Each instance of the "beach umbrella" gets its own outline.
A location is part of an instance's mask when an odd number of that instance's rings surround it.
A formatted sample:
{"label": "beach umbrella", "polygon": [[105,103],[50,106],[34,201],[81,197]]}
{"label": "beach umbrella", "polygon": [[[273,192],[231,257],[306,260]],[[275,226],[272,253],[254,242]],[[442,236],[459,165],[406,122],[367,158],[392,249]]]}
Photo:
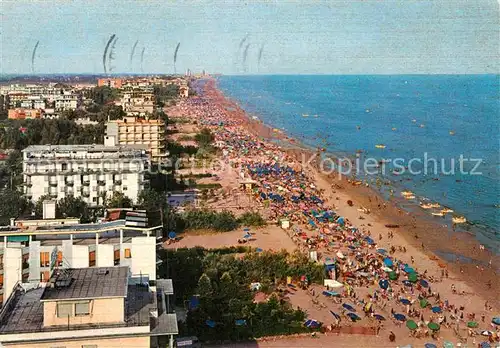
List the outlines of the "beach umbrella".
{"label": "beach umbrella", "polygon": [[384,263],[387,267],[391,267],[393,266],[393,262],[390,258],[386,257],[383,261]]}
{"label": "beach umbrella", "polygon": [[452,342],[446,341],[443,344],[443,348],[454,348],[454,344]]}
{"label": "beach umbrella", "polygon": [[388,252],[384,249],[380,248],[381,249],[377,249],[377,252],[383,255],[387,253]]}
{"label": "beach umbrella", "polygon": [[470,328],[474,328],[478,327],[478,323],[473,321],[469,321],[467,324],[468,327]]}
{"label": "beach umbrella", "polygon": [[412,283],[408,280],[404,280],[402,281],[403,285],[404,285],[408,287],[411,287],[412,285]]}
{"label": "beach umbrella", "polygon": [[247,234],[243,236],[243,238],[247,239],[251,239],[249,238],[253,237],[249,234]]}
{"label": "beach umbrella", "polygon": [[376,244],[375,243],[373,239],[369,237],[365,237],[365,241],[370,245]]}
{"label": "beach umbrella", "polygon": [[341,319],[339,315],[334,312],[330,310],[330,312],[333,316],[335,318],[339,320]]}
{"label": "beach umbrella", "polygon": [[394,271],[390,268],[385,266],[381,268],[383,271],[387,272],[391,272]]}
{"label": "beach umbrella", "polygon": [[427,343],[423,346],[426,348],[437,348],[437,346],[435,344],[431,343]]}
{"label": "beach umbrella", "polygon": [[386,320],[385,317],[381,316],[383,315],[378,314],[374,314],[373,316],[376,320],[381,321]]}
{"label": "beach umbrella", "polygon": [[383,279],[379,281],[379,284],[380,288],[385,289],[387,289],[389,285],[389,281],[385,279]]}
{"label": "beach umbrella", "polygon": [[260,252],[258,253],[263,252],[263,249],[262,248],[258,248],[257,247],[256,252]]}
{"label": "beach umbrella", "polygon": [[425,299],[421,299],[419,303],[421,308],[423,308],[427,307],[428,303],[428,301],[424,298]]}
{"label": "beach umbrella", "polygon": [[408,320],[406,323],[406,326],[411,330],[416,330],[418,326],[416,322],[412,320]]}
{"label": "beach umbrella", "polygon": [[427,281],[423,279],[420,280],[420,285],[425,288],[428,288],[429,285]]}
{"label": "beach umbrella", "polygon": [[435,306],[431,308],[432,312],[435,313],[441,313],[442,309],[438,306]]}
{"label": "beach umbrella", "polygon": [[211,327],[209,328],[214,328],[216,325],[215,321],[211,320],[206,320],[206,322],[205,322],[207,326]]}
{"label": "beach umbrella", "polygon": [[407,299],[404,298],[400,300],[401,303],[405,305],[409,305],[412,303]]}
{"label": "beach umbrella", "polygon": [[495,317],[492,319],[492,323],[496,325],[500,325],[500,317]]}
{"label": "beach umbrella", "polygon": [[489,342],[485,341],[485,342],[480,343],[480,348],[491,348],[491,344]]}
{"label": "beach umbrella", "polygon": [[402,314],[398,313],[396,313],[393,315],[396,320],[401,321],[406,321],[406,317]]}
{"label": "beach umbrella", "polygon": [[246,320],[242,319],[238,319],[240,320],[235,320],[235,325],[237,326],[241,326],[246,325]]}
{"label": "beach umbrella", "polygon": [[246,227],[244,228],[243,229],[244,232],[249,232],[250,230],[250,228]]}
{"label": "beach umbrella", "polygon": [[310,319],[305,321],[304,325],[309,328],[316,328],[320,326],[319,322],[315,320]]}
{"label": "beach umbrella", "polygon": [[354,307],[348,304],[343,304],[342,307],[352,312],[354,312],[357,310]]}
{"label": "beach umbrella", "polygon": [[415,283],[418,279],[418,277],[416,273],[409,273],[408,276],[408,280],[413,283]]}
{"label": "beach umbrella", "polygon": [[406,265],[404,269],[405,272],[408,273],[415,273],[415,270],[411,267],[407,265]]}
{"label": "beach umbrella", "polygon": [[170,233],[169,231],[168,237],[171,239],[175,239],[176,237],[176,233],[172,231]]}
{"label": "beach umbrella", "polygon": [[396,272],[393,271],[389,273],[389,278],[392,280],[397,280],[398,276]]}
{"label": "beach umbrella", "polygon": [[360,320],[362,319],[357,315],[354,313],[347,313],[346,315],[354,322]]}
{"label": "beach umbrella", "polygon": [[414,347],[410,344],[403,346],[399,347],[401,348],[412,348]]}
{"label": "beach umbrella", "polygon": [[431,322],[427,325],[428,327],[428,328],[434,331],[438,331],[440,329],[440,325],[437,323]]}
{"label": "beach umbrella", "polygon": [[486,330],[485,330],[481,332],[481,335],[486,336],[490,336],[494,333],[493,332]]}

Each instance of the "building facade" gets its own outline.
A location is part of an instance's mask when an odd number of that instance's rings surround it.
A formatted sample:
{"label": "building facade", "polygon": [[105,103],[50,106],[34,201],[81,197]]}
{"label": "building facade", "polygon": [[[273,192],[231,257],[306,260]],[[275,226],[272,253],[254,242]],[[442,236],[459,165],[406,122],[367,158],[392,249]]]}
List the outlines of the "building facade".
{"label": "building facade", "polygon": [[106,134],[106,138],[113,137],[116,143],[122,145],[143,145],[147,146],[152,161],[158,163],[162,161],[166,158],[166,148],[165,125],[162,120],[149,120],[141,118],[127,116],[121,120],[111,121],[107,123]]}
{"label": "building facade", "polygon": [[17,108],[15,109],[9,109],[8,112],[8,118],[11,119],[15,119],[19,120],[30,119],[42,118],[43,115],[41,110],[37,109]]}
{"label": "building facade", "polygon": [[122,88],[123,80],[119,78],[100,78],[102,79],[98,79],[98,86],[100,87],[105,86],[113,88]]}
{"label": "building facade", "polygon": [[111,196],[115,191],[121,192],[136,203],[139,192],[143,190],[146,184],[145,173],[149,166],[149,160],[146,146],[142,145],[130,146],[123,145],[117,146],[91,145],[40,145],[38,146],[29,146],[23,150],[23,167],[24,193],[27,198],[35,202],[42,196],[50,196],[50,198],[58,200],[67,196],[81,197],[89,206],[103,206],[106,198]]}

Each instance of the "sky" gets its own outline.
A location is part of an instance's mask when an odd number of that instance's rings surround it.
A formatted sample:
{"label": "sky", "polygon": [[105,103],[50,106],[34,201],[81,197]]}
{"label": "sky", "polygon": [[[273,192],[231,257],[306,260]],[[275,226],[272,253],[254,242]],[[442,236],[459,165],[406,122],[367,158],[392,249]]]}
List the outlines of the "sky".
{"label": "sky", "polygon": [[[34,46],[39,41],[33,68],[36,73],[103,73],[102,56],[107,41],[112,34],[116,34],[115,59],[111,64],[111,72],[148,73],[174,73],[173,57],[176,44],[180,42],[176,66],[176,72],[190,71],[230,74],[466,74],[499,73],[500,61],[500,21],[498,0],[304,0],[205,0],[147,0],[142,1],[118,0],[0,0],[0,73],[29,73],[32,69],[31,57]],[[139,40],[131,65],[129,59],[135,40]],[[141,50],[145,52],[141,66]],[[260,64],[257,56],[262,48]],[[247,43],[247,56],[245,61],[244,54]],[[239,43],[247,37],[241,48]]]}

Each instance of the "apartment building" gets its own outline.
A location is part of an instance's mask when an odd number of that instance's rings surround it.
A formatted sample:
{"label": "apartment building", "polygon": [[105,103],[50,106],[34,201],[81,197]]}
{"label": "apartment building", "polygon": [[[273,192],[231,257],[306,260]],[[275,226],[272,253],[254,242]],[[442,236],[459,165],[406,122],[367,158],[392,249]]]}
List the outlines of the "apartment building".
{"label": "apartment building", "polygon": [[103,222],[90,224],[80,224],[77,218],[55,219],[55,202],[46,201],[44,205],[44,219],[11,220],[11,225],[0,227],[0,305],[9,297],[16,283],[45,283],[49,281],[52,270],[58,268],[126,266],[130,268],[131,274],[145,282],[156,280],[156,268],[159,262],[156,257],[156,251],[160,245],[162,234],[162,225],[159,213],[149,213],[130,209],[113,211]]}
{"label": "apartment building", "polygon": [[102,206],[107,198],[111,196],[115,191],[120,192],[129,197],[132,201],[136,203],[139,192],[145,188],[145,171],[149,168],[148,148],[144,145],[123,145],[115,146],[93,145],[38,145],[26,147],[23,151],[23,170],[24,192],[25,196],[35,202],[42,196],[48,195],[53,199],[60,199],[70,195],[81,198],[91,206]]}
{"label": "apartment building", "polygon": [[158,163],[163,161],[166,157],[166,150],[165,123],[161,120],[154,120],[128,116],[120,120],[111,121],[107,123],[106,134],[105,141],[110,141],[109,145],[114,145],[112,138],[117,144],[124,145],[142,145],[147,146],[152,161]]}
{"label": "apartment building", "polygon": [[155,98],[153,92],[135,91],[127,91],[123,93],[123,94],[118,104],[122,106],[123,110],[129,115],[143,116],[147,114],[147,113],[152,114],[155,109]]}
{"label": "apartment building", "polygon": [[4,347],[25,347],[48,348],[60,347],[73,348],[97,348],[128,347],[141,348],[158,347],[157,336],[169,336],[169,346],[173,348],[173,336],[178,333],[177,318],[171,307],[169,298],[173,295],[172,280],[159,280],[157,286],[151,287],[147,284],[138,282],[130,272],[129,267],[97,267],[95,268],[71,268],[64,270],[55,269],[47,283],[29,287],[18,284],[0,313],[0,341]]}
{"label": "apartment building", "polygon": [[79,100],[77,95],[69,91],[64,91],[63,93],[55,96],[54,99],[55,105],[55,109],[59,111],[70,110],[75,110],[78,108],[79,104]]}
{"label": "apartment building", "polygon": [[122,88],[123,80],[119,78],[102,78],[98,79],[98,84],[96,84],[100,87],[105,86],[113,88]]}
{"label": "apartment building", "polygon": [[17,109],[9,109],[8,112],[8,118],[11,119],[15,119],[20,120],[29,119],[42,118],[43,114],[41,110],[39,109],[38,109],[37,109],[15,108]]}

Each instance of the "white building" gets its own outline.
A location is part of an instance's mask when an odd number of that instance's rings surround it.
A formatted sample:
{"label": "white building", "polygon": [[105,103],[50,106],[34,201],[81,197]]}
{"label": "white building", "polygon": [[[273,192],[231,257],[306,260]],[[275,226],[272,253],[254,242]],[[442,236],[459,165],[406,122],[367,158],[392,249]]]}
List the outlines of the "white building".
{"label": "white building", "polygon": [[66,110],[76,110],[78,107],[78,96],[69,91],[66,91],[62,94],[60,94],[54,97],[55,105],[55,109],[59,111]]}
{"label": "white building", "polygon": [[99,206],[104,204],[106,197],[110,197],[114,191],[122,192],[136,203],[139,192],[143,189],[145,184],[144,175],[149,166],[147,147],[143,145],[112,146],[96,145],[40,145],[38,146],[29,146],[23,150],[23,177],[26,197],[35,202],[42,196],[47,195],[58,200],[70,195],[81,198],[91,206]]}

